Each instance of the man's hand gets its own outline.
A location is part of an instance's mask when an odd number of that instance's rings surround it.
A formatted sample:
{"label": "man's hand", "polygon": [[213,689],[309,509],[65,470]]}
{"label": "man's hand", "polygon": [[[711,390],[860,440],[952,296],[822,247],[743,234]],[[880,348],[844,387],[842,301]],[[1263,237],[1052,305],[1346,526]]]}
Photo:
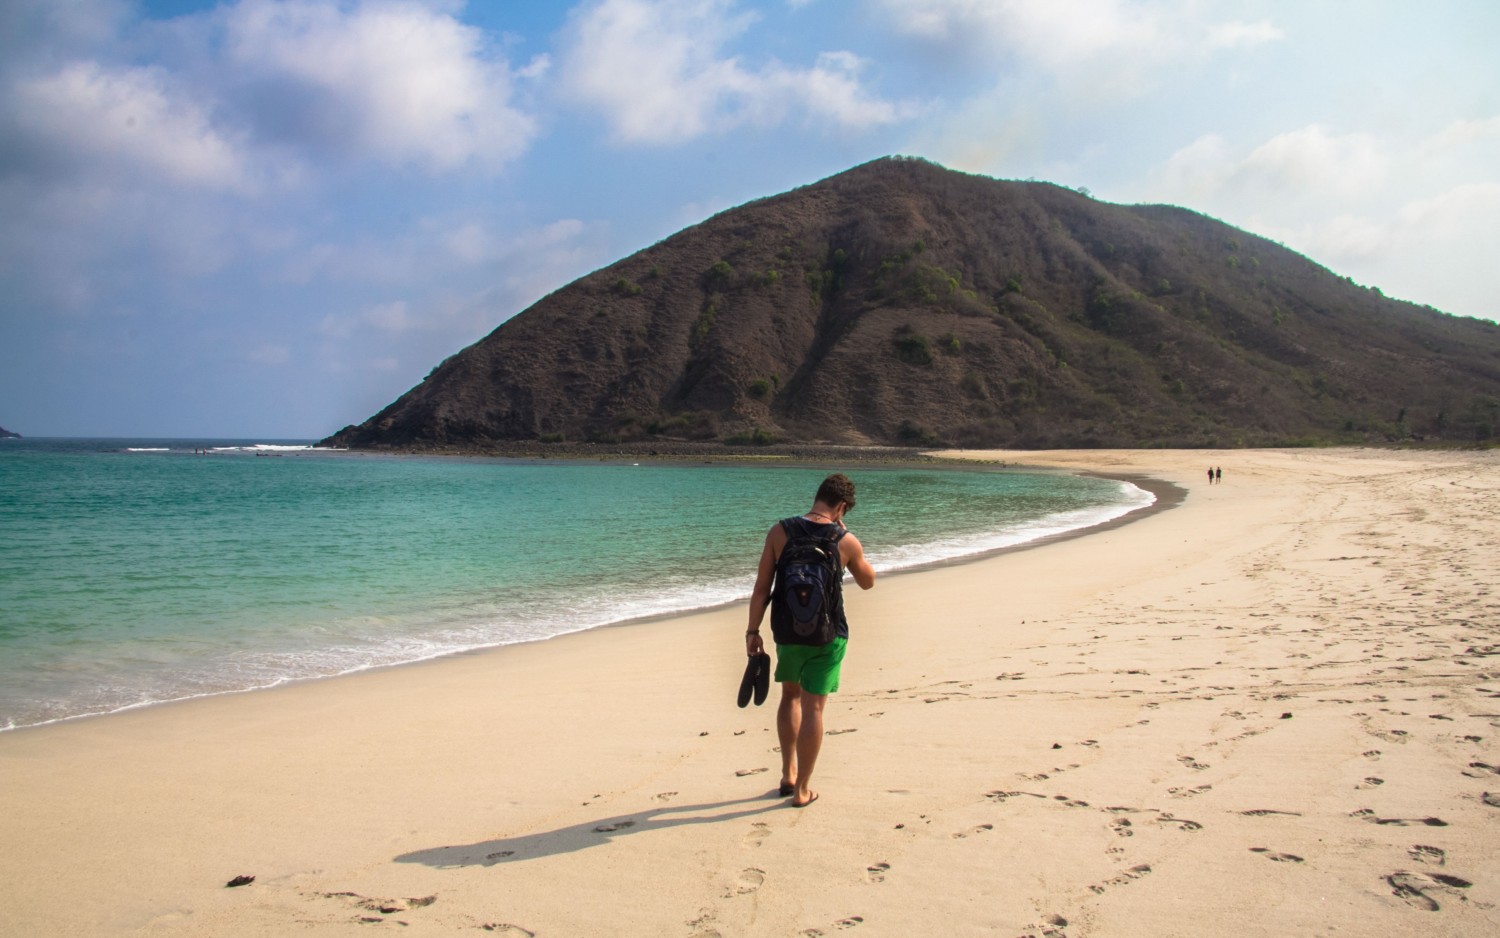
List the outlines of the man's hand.
{"label": "man's hand", "polygon": [[746,634],[746,643],[747,657],[753,657],[764,652],[764,645],[761,635],[757,632],[752,632]]}

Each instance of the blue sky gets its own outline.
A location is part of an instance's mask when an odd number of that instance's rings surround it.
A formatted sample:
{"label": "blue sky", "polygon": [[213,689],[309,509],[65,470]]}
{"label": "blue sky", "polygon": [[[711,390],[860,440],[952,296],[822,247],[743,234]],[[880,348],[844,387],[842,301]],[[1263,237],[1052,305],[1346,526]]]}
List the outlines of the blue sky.
{"label": "blue sky", "polygon": [[33,436],[319,437],[374,414],[453,353],[556,288],[723,209],[815,181],[884,154],[915,154],[963,171],[1083,187],[1105,202],[1181,204],[1274,239],[1361,283],[1456,314],[1500,320],[1500,55],[1500,3],[1234,0],[592,0],[576,3],[435,0],[7,1],[0,5],[0,425]]}

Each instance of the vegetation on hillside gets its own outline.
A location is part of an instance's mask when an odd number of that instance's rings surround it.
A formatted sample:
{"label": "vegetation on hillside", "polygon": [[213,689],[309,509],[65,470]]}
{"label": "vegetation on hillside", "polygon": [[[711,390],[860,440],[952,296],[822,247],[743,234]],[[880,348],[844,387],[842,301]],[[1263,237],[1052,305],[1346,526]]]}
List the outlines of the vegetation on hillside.
{"label": "vegetation on hillside", "polygon": [[1179,207],[1109,205],[1052,184],[999,181],[950,171],[921,160],[885,159],[797,190],[730,210],[559,290],[440,365],[425,381],[375,417],[330,439],[351,446],[479,446],[498,441],[686,441],[1005,446],[1236,446],[1416,441],[1487,442],[1500,433],[1500,326],[1386,298],[1274,243]]}

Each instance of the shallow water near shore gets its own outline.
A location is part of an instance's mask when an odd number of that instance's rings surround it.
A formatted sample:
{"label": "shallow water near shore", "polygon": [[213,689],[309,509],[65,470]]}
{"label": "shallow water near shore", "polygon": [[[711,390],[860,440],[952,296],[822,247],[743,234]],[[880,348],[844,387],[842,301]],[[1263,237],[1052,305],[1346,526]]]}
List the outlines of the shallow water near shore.
{"label": "shallow water near shore", "polygon": [[[27,440],[5,441],[0,454],[0,730],[396,664],[732,602],[747,596],[763,533],[778,517],[805,510],[827,467],[362,456],[317,450],[302,441]],[[848,519],[878,570],[889,571],[970,556],[1101,523],[1151,503],[1152,496],[1128,483],[1062,474],[853,466],[860,504]]]}

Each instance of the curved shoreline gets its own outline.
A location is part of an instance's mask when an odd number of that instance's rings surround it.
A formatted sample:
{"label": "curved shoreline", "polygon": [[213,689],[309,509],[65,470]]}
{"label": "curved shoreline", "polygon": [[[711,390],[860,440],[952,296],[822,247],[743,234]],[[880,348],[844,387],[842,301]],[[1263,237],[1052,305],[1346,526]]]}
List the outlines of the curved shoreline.
{"label": "curved shoreline", "polygon": [[[1027,454],[1026,463],[1116,477],[1137,473],[1193,491],[1174,511],[1138,511],[1079,536],[886,580],[846,597],[855,633],[816,772],[818,806],[798,812],[777,797],[775,707],[738,709],[733,701],[744,667],[743,606],[403,667],[0,735],[0,760],[12,809],[0,816],[0,878],[12,886],[8,922],[15,933],[123,936],[342,935],[369,922],[402,920],[424,935],[486,928],[512,934],[804,934],[856,921],[873,934],[1030,932],[1078,921],[1111,938],[1182,933],[1189,909],[1250,936],[1329,933],[1374,938],[1422,927],[1455,936],[1496,933],[1500,863],[1493,849],[1498,607],[1482,579],[1500,545],[1500,454],[1348,451],[1100,451]],[[1223,459],[1224,485],[1205,486],[1201,463]]]}
{"label": "curved shoreline", "polygon": [[[354,666],[335,673],[278,678],[265,684],[199,692],[165,699],[135,702],[109,710],[72,714],[32,723],[0,726],[0,736],[40,730],[56,726],[116,717],[166,707],[181,707],[200,701],[280,691],[304,685],[348,679],[375,672],[434,665],[452,659],[501,653],[518,647],[558,641],[605,631],[715,613],[744,605],[749,596],[741,596],[721,602],[624,618],[536,638],[525,638],[436,652],[422,658]],[[1010,471],[1078,475],[1132,484],[1152,494],[1153,503],[1132,509],[1109,520],[1039,537],[1014,544],[883,570],[881,577],[894,578],[936,569],[977,563],[995,557],[1110,530],[1181,504],[1187,492],[1173,483],[1139,474],[1086,472],[1014,465],[999,466],[989,463],[936,456],[919,461],[905,460],[897,466],[870,459],[866,463],[886,468],[908,468],[930,471]],[[515,458],[481,454],[466,458]],[[418,458],[445,458],[431,454],[410,454]],[[785,463],[787,468],[806,467],[802,464]]]}

